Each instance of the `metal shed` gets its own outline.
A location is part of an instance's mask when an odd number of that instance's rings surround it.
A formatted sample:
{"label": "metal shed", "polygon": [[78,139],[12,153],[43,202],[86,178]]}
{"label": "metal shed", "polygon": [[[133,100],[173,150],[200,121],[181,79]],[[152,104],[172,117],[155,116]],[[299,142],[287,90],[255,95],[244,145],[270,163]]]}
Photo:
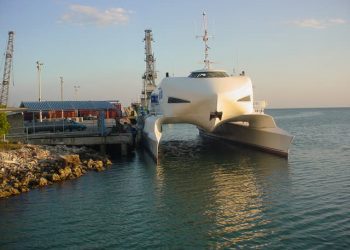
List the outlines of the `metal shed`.
{"label": "metal shed", "polygon": [[117,117],[121,114],[121,110],[120,105],[115,105],[110,102],[106,101],[44,101],[40,102],[22,102],[20,105],[21,108],[27,108],[27,110],[24,114],[24,119],[27,120],[37,119],[40,111],[44,117],[48,119],[57,118],[66,118],[81,117],[85,118],[90,117],[97,117],[100,111],[105,111],[105,118],[113,118]]}

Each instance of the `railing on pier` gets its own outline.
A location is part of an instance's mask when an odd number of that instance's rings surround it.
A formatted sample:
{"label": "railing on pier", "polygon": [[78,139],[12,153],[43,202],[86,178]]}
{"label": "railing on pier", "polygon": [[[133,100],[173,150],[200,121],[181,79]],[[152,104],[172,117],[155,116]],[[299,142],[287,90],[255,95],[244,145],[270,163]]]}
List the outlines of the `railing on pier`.
{"label": "railing on pier", "polygon": [[9,140],[19,140],[27,143],[30,139],[41,138],[50,138],[72,136],[76,137],[91,136],[103,136],[108,135],[112,133],[116,133],[129,132],[122,128],[117,130],[116,124],[114,119],[105,119],[104,126],[102,129],[101,125],[98,120],[87,120],[79,124],[83,125],[85,127],[77,127],[73,128],[68,124],[64,122],[58,121],[42,123],[38,122],[33,123],[31,122],[26,124],[26,126],[15,127],[11,127],[10,132],[4,139]]}
{"label": "railing on pier", "polygon": [[85,126],[84,130],[67,130],[63,127],[64,123],[61,125],[50,127],[48,127],[46,123],[44,130],[40,130],[39,126],[29,132],[28,126],[24,127],[11,128],[12,132],[7,135],[4,141],[20,142],[25,143],[47,145],[56,145],[79,146],[99,146],[102,153],[106,153],[106,146],[109,145],[115,146],[120,149],[121,155],[127,155],[136,145],[136,137],[128,125],[126,124],[116,127],[114,119],[107,119],[102,122],[92,121],[85,121],[81,123]]}

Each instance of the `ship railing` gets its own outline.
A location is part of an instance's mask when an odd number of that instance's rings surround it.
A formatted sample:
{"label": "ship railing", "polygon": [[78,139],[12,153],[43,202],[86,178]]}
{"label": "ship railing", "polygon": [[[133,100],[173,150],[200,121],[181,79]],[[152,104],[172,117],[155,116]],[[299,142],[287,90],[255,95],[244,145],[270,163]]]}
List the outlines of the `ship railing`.
{"label": "ship railing", "polygon": [[254,111],[255,113],[264,114],[264,111],[267,105],[267,102],[265,101],[254,101],[253,104]]}

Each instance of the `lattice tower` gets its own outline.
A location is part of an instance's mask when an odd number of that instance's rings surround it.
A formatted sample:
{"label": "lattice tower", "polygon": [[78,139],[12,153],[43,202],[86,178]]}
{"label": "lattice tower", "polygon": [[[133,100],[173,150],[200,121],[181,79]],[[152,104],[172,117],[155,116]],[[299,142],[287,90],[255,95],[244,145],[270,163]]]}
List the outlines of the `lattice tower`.
{"label": "lattice tower", "polygon": [[145,54],[146,70],[142,78],[143,80],[143,88],[141,98],[141,104],[143,107],[147,107],[151,94],[156,87],[155,81],[157,77],[157,74],[155,70],[155,60],[152,49],[152,45],[153,39],[152,30],[147,29],[146,31],[145,29],[145,36],[144,40],[145,44]]}
{"label": "lattice tower", "polygon": [[9,35],[6,52],[5,55],[5,60],[3,78],[0,95],[0,105],[2,105],[6,107],[8,102],[9,88],[11,77],[13,61],[13,49],[14,33],[13,31],[9,31],[8,35]]}

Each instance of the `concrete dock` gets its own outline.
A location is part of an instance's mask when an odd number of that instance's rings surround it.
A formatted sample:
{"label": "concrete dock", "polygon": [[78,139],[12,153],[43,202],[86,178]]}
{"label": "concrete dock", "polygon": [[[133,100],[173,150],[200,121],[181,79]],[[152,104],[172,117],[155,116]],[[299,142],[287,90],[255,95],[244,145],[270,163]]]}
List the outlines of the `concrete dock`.
{"label": "concrete dock", "polygon": [[91,133],[77,132],[75,133],[48,133],[26,134],[19,135],[7,137],[8,141],[18,141],[31,144],[38,145],[56,145],[79,146],[98,146],[103,154],[106,150],[106,146],[116,146],[120,147],[120,153],[123,155],[127,155],[128,151],[134,146],[132,133],[112,133],[108,135],[102,136],[96,133]]}

